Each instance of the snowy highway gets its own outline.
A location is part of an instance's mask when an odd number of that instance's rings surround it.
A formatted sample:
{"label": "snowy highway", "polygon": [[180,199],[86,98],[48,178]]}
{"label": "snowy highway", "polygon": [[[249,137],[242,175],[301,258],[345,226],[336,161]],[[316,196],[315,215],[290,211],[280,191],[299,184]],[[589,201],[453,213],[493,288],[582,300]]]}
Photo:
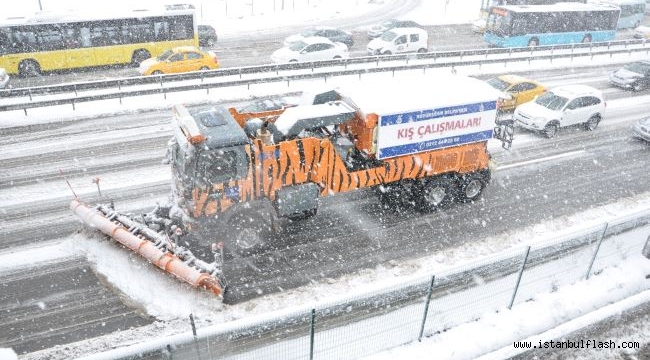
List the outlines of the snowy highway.
{"label": "snowy highway", "polygon": [[[225,272],[231,289],[227,300],[234,303],[372,267],[392,259],[407,259],[468,244],[474,239],[503,233],[547,219],[560,217],[648,192],[650,181],[647,165],[648,144],[631,138],[629,127],[637,119],[647,114],[650,94],[625,92],[609,86],[604,75],[609,69],[597,67],[564,71],[541,71],[534,74],[537,79],[549,85],[565,83],[586,83],[603,89],[608,103],[607,118],[594,133],[575,128],[564,130],[552,141],[524,131],[517,132],[512,151],[504,151],[495,143],[492,151],[498,167],[481,203],[452,206],[447,210],[431,214],[422,214],[410,209],[398,212],[382,209],[373,192],[365,191],[324,199],[318,215],[306,221],[288,224],[278,241],[267,251],[245,258],[227,258]],[[74,246],[86,241],[87,258],[101,257],[103,246],[109,245],[96,234],[85,232],[70,241],[67,237],[82,227],[66,207],[73,196],[59,173],[60,168],[83,200],[92,203],[99,200],[91,178],[100,177],[102,195],[113,198],[118,209],[146,211],[158,201],[164,201],[169,191],[169,169],[162,162],[170,135],[169,112],[165,110],[10,128],[6,130],[11,135],[0,139],[0,161],[5,171],[0,179],[0,197],[4,220],[0,223],[1,245],[0,256],[24,257],[34,247],[63,243]],[[4,314],[9,320],[0,324],[0,338],[20,352],[28,352],[148,323],[154,320],[139,310],[137,300],[127,298],[105,280],[105,275],[84,257],[56,258],[43,262],[38,260],[12,268],[0,268],[0,280],[9,291],[2,292],[0,303],[16,302]],[[41,331],[43,322],[50,324],[48,331]],[[45,293],[34,289],[49,289]]]}
{"label": "snowy highway", "polygon": [[[454,205],[443,211],[425,214],[409,209],[383,209],[373,191],[362,191],[322,199],[317,217],[288,224],[269,248],[246,257],[227,255],[224,272],[230,288],[225,301],[233,306],[223,305],[209,295],[179,282],[84,226],[67,208],[74,192],[84,201],[92,204],[101,200],[93,179],[98,178],[102,197],[113,200],[118,210],[144,212],[167,199],[170,189],[169,165],[163,163],[171,133],[169,101],[155,98],[125,100],[124,104],[89,103],[75,111],[63,107],[30,111],[65,115],[50,121],[0,124],[0,262],[0,348],[9,347],[29,359],[70,359],[68,344],[89,339],[95,348],[109,349],[117,343],[135,343],[154,337],[190,330],[185,304],[189,301],[199,327],[245,318],[248,310],[263,313],[284,306],[284,292],[315,284],[335,283],[339,277],[384,268],[426,256],[471,258],[509,248],[505,240],[486,243],[474,251],[473,244],[487,238],[505,239],[516,230],[612,204],[632,204],[637,199],[650,197],[649,143],[632,138],[630,127],[639,118],[650,115],[650,90],[634,93],[611,87],[606,75],[619,64],[520,71],[510,65],[502,73],[515,72],[548,85],[587,84],[602,90],[608,105],[605,119],[594,133],[578,128],[565,128],[553,140],[518,129],[511,151],[506,151],[495,141],[489,145],[497,166],[480,203]],[[218,53],[224,67],[268,64],[268,55],[286,36],[303,28],[281,23],[272,31],[251,30],[219,37]],[[351,56],[364,56],[367,40],[362,29],[380,19],[415,11],[422,1],[394,0],[391,8],[347,18],[318,21],[324,25],[343,27],[354,23],[355,46],[351,50]],[[481,37],[472,33],[468,24],[428,26],[432,51],[484,47]],[[131,67],[58,74],[29,79],[16,79],[16,87],[136,75]],[[599,328],[586,329],[581,337],[624,337],[629,327],[642,331],[647,305]],[[242,105],[242,99],[232,94],[234,101],[215,101],[226,106]],[[540,358],[564,358],[561,353],[540,353]],[[102,116],[87,116],[94,106]],[[47,348],[50,354],[28,355]],[[631,32],[621,31],[618,38],[628,38]],[[267,295],[278,296],[276,301],[264,301]],[[188,98],[169,96],[183,103]],[[575,359],[592,358],[581,353]],[[207,95],[203,104],[214,103]],[[133,110],[142,100],[142,110]]]}

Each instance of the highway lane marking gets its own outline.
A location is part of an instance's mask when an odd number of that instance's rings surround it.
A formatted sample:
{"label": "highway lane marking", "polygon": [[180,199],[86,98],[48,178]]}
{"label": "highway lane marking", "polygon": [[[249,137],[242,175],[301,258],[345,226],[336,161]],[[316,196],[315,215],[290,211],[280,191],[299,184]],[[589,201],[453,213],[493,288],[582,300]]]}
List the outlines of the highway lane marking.
{"label": "highway lane marking", "polygon": [[571,156],[580,154],[582,153],[586,153],[585,149],[576,151],[560,154],[542,158],[511,164],[502,166],[497,165],[496,170],[503,170],[516,167],[528,165],[543,162],[557,159]]}

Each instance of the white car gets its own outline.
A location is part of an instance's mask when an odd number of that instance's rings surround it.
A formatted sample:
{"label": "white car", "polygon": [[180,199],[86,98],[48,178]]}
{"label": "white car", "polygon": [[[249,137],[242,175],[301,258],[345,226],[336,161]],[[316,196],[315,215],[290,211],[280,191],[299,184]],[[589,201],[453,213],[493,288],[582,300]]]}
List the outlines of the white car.
{"label": "white car", "polygon": [[638,138],[643,139],[647,141],[650,141],[650,117],[646,117],[641,119],[636,122],[632,129],[633,131],[633,135]]}
{"label": "white car", "polygon": [[0,89],[2,89],[6,88],[10,78],[9,76],[4,68],[0,68]]}
{"label": "white car", "polygon": [[591,131],[595,130],[603,118],[606,105],[601,91],[590,86],[584,85],[566,85],[554,88],[539,96],[535,100],[523,104],[516,108],[513,117],[516,125],[525,129],[542,132],[548,138],[553,138],[561,127],[583,124],[586,129]]}
{"label": "white car", "polygon": [[428,35],[427,31],[419,28],[394,28],[385,32],[381,36],[370,41],[367,47],[367,52],[369,56],[378,55],[387,55],[414,52],[423,53],[428,52]]}
{"label": "white car", "polygon": [[288,46],[297,41],[303,40],[308,37],[313,37],[318,36],[326,38],[333,42],[341,42],[347,45],[349,48],[353,46],[354,42],[352,34],[346,31],[330,27],[319,26],[314,28],[310,29],[304,31],[299,34],[292,35],[286,38],[285,39],[283,45]]}
{"label": "white car", "polygon": [[271,55],[271,60],[275,63],[304,62],[329,60],[336,59],[345,59],[349,58],[349,53],[348,48],[345,44],[337,42],[335,43],[323,37],[309,37],[295,42],[290,45],[277,50]]}

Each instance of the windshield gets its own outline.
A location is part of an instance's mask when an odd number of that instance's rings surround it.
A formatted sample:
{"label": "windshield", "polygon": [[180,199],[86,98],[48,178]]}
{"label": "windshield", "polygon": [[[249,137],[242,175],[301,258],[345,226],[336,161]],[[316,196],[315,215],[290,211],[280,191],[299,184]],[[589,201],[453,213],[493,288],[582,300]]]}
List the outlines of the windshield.
{"label": "windshield", "polygon": [[293,43],[289,46],[289,48],[290,50],[295,51],[300,51],[305,48],[308,44],[302,41],[298,41]]}
{"label": "windshield", "polygon": [[162,61],[166,60],[168,58],[172,55],[174,54],[174,52],[170,50],[168,50],[164,52],[159,56],[158,55],[157,60]]}
{"label": "windshield", "polygon": [[489,15],[486,26],[486,32],[492,33],[503,36],[510,35],[511,29],[512,18],[510,14],[506,11],[496,8],[498,9],[492,9],[492,11]]}
{"label": "windshield", "polygon": [[396,38],[397,36],[397,34],[391,31],[386,31],[381,37],[382,40],[388,42],[389,42]]}
{"label": "windshield", "polygon": [[624,69],[633,72],[640,74],[645,74],[649,72],[650,72],[650,63],[635,62],[635,63],[628,64],[624,66]]}
{"label": "windshield", "polygon": [[487,79],[487,83],[497,90],[505,91],[510,85],[509,83],[497,78],[492,78],[488,80]]}
{"label": "windshield", "polygon": [[534,102],[538,104],[547,108],[551,110],[561,110],[568,101],[568,99],[557,95],[551,92],[547,92],[539,96]]}

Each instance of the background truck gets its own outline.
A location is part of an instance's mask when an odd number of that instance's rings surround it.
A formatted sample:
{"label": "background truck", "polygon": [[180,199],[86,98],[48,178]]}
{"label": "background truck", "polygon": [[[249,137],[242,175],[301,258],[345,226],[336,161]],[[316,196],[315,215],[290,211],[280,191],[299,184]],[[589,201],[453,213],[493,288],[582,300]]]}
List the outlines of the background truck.
{"label": "background truck", "polygon": [[[223,245],[240,255],[261,247],[282,225],[282,218],[297,219],[316,216],[320,198],[359,189],[374,188],[382,203],[392,206],[409,206],[424,211],[436,210],[455,200],[465,202],[478,199],[490,180],[488,139],[504,133],[501,128],[495,132],[496,106],[499,93],[483,81],[454,75],[435,84],[378,83],[340,88],[304,95],[301,104],[263,112],[239,113],[236,109],[211,106],[191,109],[181,105],[173,107],[174,137],[171,141],[168,154],[173,178],[171,203],[139,217],[120,214],[107,204],[91,209],[75,199],[71,206],[90,226],[101,228],[95,222],[110,219],[115,226],[124,228],[140,240],[154,243],[161,251],[195,267],[196,274],[173,274],[195,285],[199,274],[210,274],[219,281]],[[148,259],[168,271],[165,264],[157,264],[157,254]],[[109,228],[106,233],[117,240],[115,229]],[[136,251],[142,245],[136,242],[127,246]]]}

